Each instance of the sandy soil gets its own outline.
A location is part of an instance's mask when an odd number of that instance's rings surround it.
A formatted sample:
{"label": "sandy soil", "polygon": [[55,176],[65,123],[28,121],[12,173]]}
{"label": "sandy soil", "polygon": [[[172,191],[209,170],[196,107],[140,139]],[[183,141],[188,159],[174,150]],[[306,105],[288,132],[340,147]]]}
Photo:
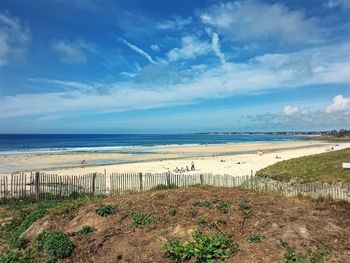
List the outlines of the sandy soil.
{"label": "sandy soil", "polygon": [[[72,211],[67,214],[50,218],[44,218],[33,224],[26,232],[26,236],[31,239],[43,230],[61,230],[69,234],[75,246],[72,256],[59,262],[174,262],[167,258],[162,248],[167,238],[174,237],[184,241],[189,239],[195,228],[205,233],[214,233],[218,231],[230,236],[241,247],[241,252],[224,261],[227,262],[284,262],[285,248],[281,245],[281,241],[286,242],[297,251],[306,254],[308,249],[315,251],[329,252],[325,262],[350,262],[350,221],[349,210],[345,211],[343,207],[325,203],[318,203],[305,199],[295,199],[263,194],[237,188],[232,189],[207,187],[161,191],[107,198],[102,202],[117,205],[117,213],[107,217],[99,217],[95,211],[99,204],[89,204]],[[132,224],[131,215],[132,211],[140,211],[150,214],[156,218],[155,222],[143,228],[135,228]],[[219,202],[229,202],[230,210],[228,214],[224,214],[216,208],[195,207],[191,204],[195,201],[214,201]],[[247,200],[252,208],[252,216],[244,221],[239,205],[243,200]],[[74,234],[84,225],[93,225],[97,230],[89,235],[83,236]],[[263,242],[254,244],[250,244],[246,239],[253,234],[263,235]],[[210,229],[209,224],[213,222],[217,224],[218,230]],[[198,214],[190,213],[190,209],[195,209]]]}
{"label": "sandy soil", "polygon": [[[12,171],[45,170],[48,172],[59,174],[81,174],[106,171],[108,173],[117,172],[165,172],[169,170],[173,171],[177,167],[180,169],[190,167],[193,160],[196,168],[195,172],[214,173],[236,175],[246,175],[273,164],[279,161],[324,152],[332,147],[336,150],[350,147],[350,143],[343,143],[337,146],[329,143],[313,141],[299,141],[293,142],[242,144],[197,146],[179,147],[164,147],[148,150],[147,154],[112,153],[56,154],[0,155],[0,173],[6,174],[6,168]],[[103,163],[104,159],[116,162],[129,162],[122,164],[100,165],[89,166],[94,162],[98,162],[99,160]],[[80,160],[86,160],[85,166],[80,164]],[[263,150],[264,154],[261,155],[256,152]]]}

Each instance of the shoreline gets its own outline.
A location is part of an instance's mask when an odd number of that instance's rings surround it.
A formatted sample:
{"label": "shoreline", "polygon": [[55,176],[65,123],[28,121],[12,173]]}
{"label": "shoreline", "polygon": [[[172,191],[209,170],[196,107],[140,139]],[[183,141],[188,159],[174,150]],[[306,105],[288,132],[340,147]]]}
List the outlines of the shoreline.
{"label": "shoreline", "polygon": [[[172,171],[176,168],[187,167],[192,160],[198,164],[196,172],[201,172],[229,174],[235,175],[250,174],[251,170],[256,171],[279,161],[324,152],[328,148],[334,147],[340,149],[350,147],[350,143],[344,143],[336,147],[334,143],[327,143],[323,141],[299,141],[265,142],[226,144],[221,144],[199,145],[187,147],[167,147],[155,148],[145,153],[71,153],[55,154],[57,153],[43,154],[11,155],[0,155],[0,175],[7,175],[14,172],[42,171],[60,174],[83,174],[93,172],[104,172],[105,169],[111,172],[164,172],[168,169]],[[260,150],[265,150],[262,157],[256,153]],[[86,165],[81,165],[80,160],[86,160]],[[276,155],[281,156],[280,160],[275,158]]]}
{"label": "shoreline", "polygon": [[[104,146],[82,147],[81,146],[75,147],[49,148],[34,148],[26,150],[10,150],[0,151],[0,156],[15,155],[48,155],[55,154],[59,155],[70,154],[109,154],[124,153],[125,151],[128,153],[133,153],[133,150],[138,150],[143,151],[147,150],[152,151],[166,149],[170,148],[172,149],[187,148],[192,147],[223,146],[227,145],[228,146],[252,145],[263,144],[275,144],[293,142],[299,142],[305,140],[301,137],[299,138],[284,140],[272,140],[252,141],[217,143],[199,143],[177,144],[168,144],[146,145],[134,145],[112,146]],[[318,141],[317,139],[312,141]]]}

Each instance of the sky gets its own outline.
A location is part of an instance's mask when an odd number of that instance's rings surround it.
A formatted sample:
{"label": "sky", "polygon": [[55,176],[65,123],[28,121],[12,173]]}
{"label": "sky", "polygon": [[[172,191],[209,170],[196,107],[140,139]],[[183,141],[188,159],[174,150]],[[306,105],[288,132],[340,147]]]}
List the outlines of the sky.
{"label": "sky", "polygon": [[0,0],[0,133],[177,133],[219,131],[302,131],[350,128],[350,0],[273,1],[269,0],[224,1],[204,0],[175,0],[171,1],[153,0],[76,0]]}

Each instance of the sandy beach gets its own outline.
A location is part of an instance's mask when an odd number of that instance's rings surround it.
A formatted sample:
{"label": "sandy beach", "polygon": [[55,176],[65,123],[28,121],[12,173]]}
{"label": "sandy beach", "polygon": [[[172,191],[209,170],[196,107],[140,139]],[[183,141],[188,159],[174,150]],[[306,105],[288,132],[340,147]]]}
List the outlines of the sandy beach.
{"label": "sandy beach", "polygon": [[[350,143],[343,143],[339,144],[316,141],[292,141],[288,142],[277,142],[234,144],[183,146],[155,147],[148,149],[145,152],[131,153],[54,153],[36,154],[0,155],[0,173],[3,175],[13,172],[30,171],[45,171],[49,173],[72,175],[84,174],[95,172],[117,173],[128,172],[161,173],[169,170],[174,171],[177,167],[180,169],[190,167],[193,160],[197,172],[223,174],[229,174],[233,176],[247,175],[280,161],[303,156],[321,153],[325,152],[331,149],[336,150],[342,149],[350,147]],[[81,164],[81,160],[85,160],[85,164]]]}

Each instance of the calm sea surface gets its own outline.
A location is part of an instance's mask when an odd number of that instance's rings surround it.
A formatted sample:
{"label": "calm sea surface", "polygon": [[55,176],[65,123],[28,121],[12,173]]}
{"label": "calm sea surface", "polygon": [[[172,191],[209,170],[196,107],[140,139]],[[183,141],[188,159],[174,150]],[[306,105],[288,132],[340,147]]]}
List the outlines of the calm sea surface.
{"label": "calm sea surface", "polygon": [[0,134],[0,154],[23,153],[50,152],[122,152],[143,151],[149,147],[162,147],[172,145],[192,145],[215,144],[249,143],[258,142],[271,142],[297,140],[301,137],[297,136],[257,134],[251,135],[226,135],[192,134],[89,134]]}

